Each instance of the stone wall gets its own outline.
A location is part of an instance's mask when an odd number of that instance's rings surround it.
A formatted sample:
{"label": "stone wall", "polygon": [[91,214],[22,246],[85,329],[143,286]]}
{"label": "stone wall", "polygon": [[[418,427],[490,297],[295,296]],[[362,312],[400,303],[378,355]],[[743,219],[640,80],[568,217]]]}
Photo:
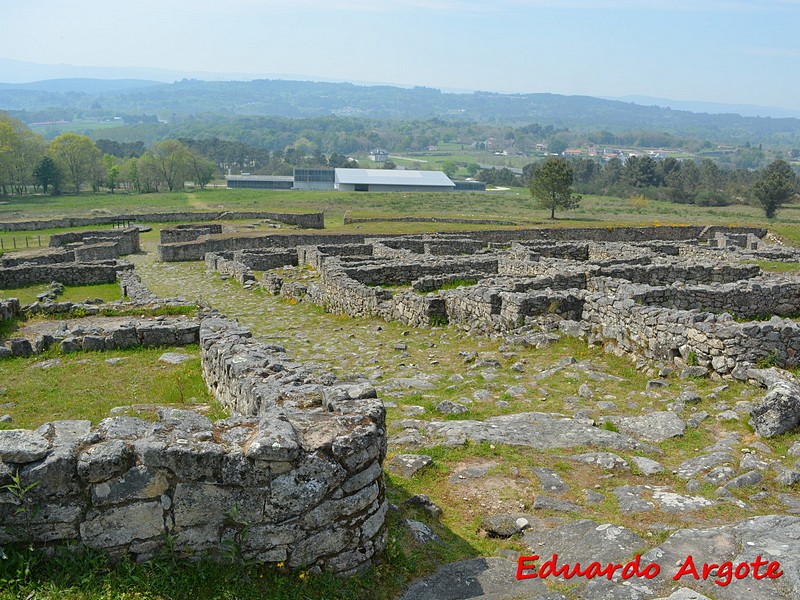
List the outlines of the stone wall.
{"label": "stone wall", "polygon": [[[0,356],[28,356],[44,352],[52,346],[58,345],[62,352],[96,351],[131,348],[141,346],[145,347],[172,346],[199,343],[199,322],[195,318],[177,317],[159,317],[151,319],[122,317],[108,318],[100,324],[96,323],[86,327],[78,320],[72,321],[70,326],[65,320],[62,327],[37,335],[34,339],[20,338],[10,338],[0,349],[6,348],[8,352],[0,352]],[[52,307],[57,310],[59,302]]]}
{"label": "stone wall", "polygon": [[58,264],[32,265],[24,265],[6,268],[0,268],[0,289],[14,289],[36,284],[57,281],[65,285],[90,285],[116,282],[117,270],[130,269],[132,265],[124,265],[97,263],[60,263]]}
{"label": "stone wall", "polygon": [[287,213],[232,211],[217,211],[215,212],[183,212],[161,213],[137,213],[115,216],[89,217],[71,217],[59,219],[0,222],[0,231],[29,231],[49,229],[59,229],[103,225],[112,225],[117,223],[121,220],[154,223],[188,221],[267,219],[293,225],[304,228],[312,228],[319,229],[324,228],[324,213],[292,214]]}
{"label": "stone wall", "polygon": [[19,317],[20,312],[20,304],[17,298],[12,298],[8,299],[0,299],[0,321],[9,320]]}
{"label": "stone wall", "polygon": [[164,228],[160,230],[160,244],[193,241],[204,235],[222,234],[222,224],[198,224],[196,225],[180,225],[170,228]]}
{"label": "stone wall", "polygon": [[205,259],[206,268],[232,278],[242,285],[255,281],[255,276],[250,268],[245,264],[233,258],[235,253],[231,252],[225,253],[207,253]]}
{"label": "stone wall", "polygon": [[362,244],[364,240],[364,235],[326,234],[260,234],[256,235],[214,237],[188,242],[169,244],[159,244],[157,248],[159,260],[167,262],[203,260],[206,253],[269,248],[292,248],[302,245],[325,245],[333,243],[350,244]]}
{"label": "stone wall", "polygon": [[135,253],[140,251],[139,235],[139,229],[135,227],[130,228],[105,230],[93,230],[77,232],[69,232],[51,235],[49,245],[52,247],[64,247],[71,244],[80,243],[88,245],[106,243],[115,243],[117,247],[118,256]]}
{"label": "stone wall", "polygon": [[764,361],[783,367],[794,367],[800,362],[800,324],[777,317],[765,322],[754,321],[742,323],[735,321],[727,312],[719,315],[695,310],[689,311],[637,304],[635,299],[621,295],[590,294],[586,296],[582,318],[589,328],[588,341],[608,345],[612,349],[670,363],[678,361],[683,365],[695,364],[722,375],[744,378],[746,370]]}
{"label": "stone wall", "polygon": [[108,418],[94,428],[89,421],[62,421],[45,424],[36,430],[0,430],[0,485],[10,484],[12,475],[18,472],[23,486],[37,483],[25,496],[30,512],[18,511],[19,501],[6,491],[0,493],[0,543],[25,541],[37,545],[77,543],[107,551],[113,557],[128,555],[137,560],[151,558],[168,540],[178,556],[195,557],[202,554],[223,558],[236,551],[245,561],[284,562],[291,567],[316,567],[347,576],[368,568],[385,545],[385,517],[387,510],[381,464],[386,452],[385,412],[372,387],[364,384],[339,385],[333,376],[311,372],[293,362],[281,348],[254,341],[249,332],[222,318],[204,319],[200,334],[202,369],[210,389],[236,416],[213,423],[198,413],[162,408],[155,424],[133,417]]}
{"label": "stone wall", "polygon": [[102,242],[104,243],[82,244],[73,249],[76,263],[84,263],[117,259],[120,255],[120,245],[116,242]]}
{"label": "stone wall", "polygon": [[[662,227],[618,228],[571,228],[487,230],[469,232],[469,238],[487,244],[509,244],[514,241],[573,241],[577,239],[589,241],[636,242],[651,242],[655,240],[677,241],[698,240],[706,241],[719,231],[735,233],[751,233],[760,238],[766,235],[766,229],[742,227],[738,228],[689,226],[683,227],[666,226]],[[206,252],[216,252],[258,248],[282,247],[287,248],[303,245],[350,244],[363,244],[366,236],[351,234],[334,234],[330,236],[310,235],[284,235],[265,234],[259,235],[228,236],[223,239],[196,240],[192,242],[158,245],[159,260],[168,261],[202,260]],[[464,233],[451,233],[443,232],[435,234],[438,238],[465,237]],[[370,235],[370,239],[397,237]]]}
{"label": "stone wall", "polygon": [[74,250],[59,249],[40,250],[33,253],[25,251],[4,254],[0,259],[0,267],[4,268],[28,264],[54,264],[71,262],[75,262],[75,254]]}

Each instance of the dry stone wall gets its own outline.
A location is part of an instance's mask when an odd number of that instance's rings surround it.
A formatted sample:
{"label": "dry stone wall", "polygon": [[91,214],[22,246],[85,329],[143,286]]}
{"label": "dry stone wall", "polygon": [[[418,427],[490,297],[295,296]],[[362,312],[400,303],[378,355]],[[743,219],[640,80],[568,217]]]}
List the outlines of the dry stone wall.
{"label": "dry stone wall", "polygon": [[52,247],[64,247],[77,243],[90,245],[104,243],[113,243],[117,244],[118,256],[135,253],[140,250],[139,235],[139,229],[134,227],[106,230],[94,230],[78,232],[70,232],[51,235],[49,245]]}
{"label": "dry stone wall", "polygon": [[256,211],[218,211],[214,212],[183,212],[161,213],[135,213],[116,216],[86,217],[73,217],[58,219],[0,222],[0,231],[29,231],[49,229],[57,229],[116,224],[121,220],[155,223],[187,221],[266,219],[307,228],[319,229],[324,228],[324,213],[297,214]]}
{"label": "dry stone wall", "polygon": [[49,422],[36,430],[0,430],[0,485],[11,484],[11,476],[18,473],[23,487],[37,483],[25,496],[25,506],[7,490],[0,493],[0,543],[24,541],[38,545],[75,542],[107,551],[113,558],[128,555],[137,560],[150,558],[169,540],[177,555],[224,557],[234,549],[243,559],[319,568],[347,576],[368,568],[385,545],[386,502],[381,464],[386,452],[385,413],[373,387],[366,384],[339,384],[332,375],[312,373],[291,360],[281,348],[256,342],[248,331],[221,317],[210,317],[195,326],[200,335],[202,368],[210,389],[236,416],[213,423],[196,412],[162,409],[155,424],[133,417],[105,418],[96,428],[88,421]]}
{"label": "dry stone wall", "polygon": [[[790,367],[799,363],[798,324],[786,318],[800,314],[800,279],[764,275],[758,266],[741,263],[756,251],[792,255],[786,248],[755,240],[764,231],[745,229],[696,228],[643,228],[607,231],[593,238],[616,237],[623,242],[565,242],[559,240],[586,235],[584,230],[562,230],[542,240],[521,240],[502,248],[493,242],[481,248],[462,235],[454,236],[448,248],[448,236],[410,236],[403,238],[370,238],[361,244],[298,247],[299,264],[314,266],[320,277],[310,283],[284,285],[280,278],[265,276],[271,291],[314,302],[333,312],[357,316],[374,316],[420,326],[448,323],[475,331],[501,332],[527,325],[553,326],[553,318],[576,325],[565,328],[614,350],[682,366],[695,365],[719,375],[742,377],[747,369],[764,362]],[[410,285],[414,291],[390,290],[385,287]],[[642,240],[643,233],[655,233],[655,240]],[[779,315],[769,321],[759,321],[765,315]],[[724,255],[719,248],[722,239],[726,245]],[[670,232],[680,239],[669,239]]]}
{"label": "dry stone wall", "polygon": [[118,271],[133,268],[129,265],[121,265],[112,260],[112,264],[94,263],[65,263],[38,265],[22,265],[0,269],[0,289],[11,289],[20,288],[36,284],[57,281],[65,285],[90,285],[108,283],[112,283],[116,281]]}

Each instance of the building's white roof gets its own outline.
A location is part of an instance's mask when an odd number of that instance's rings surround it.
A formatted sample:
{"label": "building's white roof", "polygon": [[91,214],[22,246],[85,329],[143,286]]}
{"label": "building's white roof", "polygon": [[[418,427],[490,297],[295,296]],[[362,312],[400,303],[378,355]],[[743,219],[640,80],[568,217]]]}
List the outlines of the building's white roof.
{"label": "building's white roof", "polygon": [[335,168],[336,182],[343,184],[399,185],[416,186],[437,186],[450,188],[456,186],[442,171],[399,170],[373,169],[355,169]]}

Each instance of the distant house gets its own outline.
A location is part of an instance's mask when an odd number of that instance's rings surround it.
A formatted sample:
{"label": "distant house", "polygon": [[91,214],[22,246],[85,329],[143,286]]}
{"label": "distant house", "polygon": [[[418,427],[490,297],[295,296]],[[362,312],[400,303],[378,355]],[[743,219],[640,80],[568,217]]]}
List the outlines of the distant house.
{"label": "distant house", "polygon": [[573,149],[567,149],[563,151],[562,155],[566,157],[579,157],[583,155],[583,150],[579,149]]}
{"label": "distant house", "polygon": [[377,163],[383,163],[388,161],[389,155],[388,151],[384,149],[380,148],[377,148],[370,150],[369,159]]}

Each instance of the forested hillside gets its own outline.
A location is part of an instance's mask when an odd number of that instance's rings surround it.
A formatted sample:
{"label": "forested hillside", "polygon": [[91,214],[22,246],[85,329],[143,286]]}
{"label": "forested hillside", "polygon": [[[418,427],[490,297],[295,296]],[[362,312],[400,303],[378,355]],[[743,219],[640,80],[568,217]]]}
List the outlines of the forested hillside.
{"label": "forested hillside", "polygon": [[444,93],[437,89],[416,87],[411,89],[388,86],[358,86],[352,84],[273,80],[215,82],[184,80],[171,84],[141,82],[141,86],[113,84],[106,87],[87,85],[66,90],[63,80],[48,86],[45,81],[34,85],[0,87],[0,108],[28,123],[80,118],[123,117],[124,121],[152,120],[156,117],[171,124],[186,123],[188,117],[205,115],[306,118],[329,116],[352,117],[376,120],[396,120],[435,119],[517,127],[532,123],[578,132],[607,132],[613,134],[632,131],[644,131],[710,141],[715,144],[756,144],[794,146],[800,145],[800,119],[747,117],[731,114],[704,114],[589,97],[547,94]]}

